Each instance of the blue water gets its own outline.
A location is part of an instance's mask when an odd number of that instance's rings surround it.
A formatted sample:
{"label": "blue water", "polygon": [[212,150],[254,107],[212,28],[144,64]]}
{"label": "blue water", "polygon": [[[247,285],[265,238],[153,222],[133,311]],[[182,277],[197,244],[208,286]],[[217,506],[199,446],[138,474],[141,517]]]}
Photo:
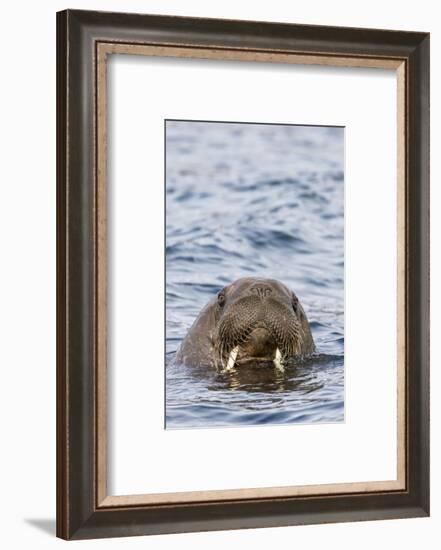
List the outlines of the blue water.
{"label": "blue water", "polygon": [[[344,420],[344,132],[343,128],[167,121],[166,126],[166,428],[174,428],[322,422],[339,422]],[[246,370],[222,374],[202,368],[188,368],[173,362],[175,352],[201,308],[225,285],[244,275],[279,279],[294,291],[300,299],[309,319],[318,354],[301,364],[288,366],[282,374],[273,369],[255,371]]]}

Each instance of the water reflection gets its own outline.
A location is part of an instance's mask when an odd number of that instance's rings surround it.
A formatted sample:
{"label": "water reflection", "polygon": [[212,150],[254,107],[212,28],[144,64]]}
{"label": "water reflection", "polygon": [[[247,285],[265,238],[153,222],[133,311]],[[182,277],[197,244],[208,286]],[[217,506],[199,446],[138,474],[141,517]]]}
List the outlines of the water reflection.
{"label": "water reflection", "polygon": [[217,384],[209,385],[208,389],[212,391],[222,391],[228,388],[231,390],[238,390],[251,393],[261,393],[288,392],[298,391],[311,392],[321,388],[323,384],[316,381],[312,369],[308,368],[294,367],[287,368],[282,372],[269,366],[265,367],[254,368],[249,366],[245,366],[226,373],[219,374],[217,380]]}

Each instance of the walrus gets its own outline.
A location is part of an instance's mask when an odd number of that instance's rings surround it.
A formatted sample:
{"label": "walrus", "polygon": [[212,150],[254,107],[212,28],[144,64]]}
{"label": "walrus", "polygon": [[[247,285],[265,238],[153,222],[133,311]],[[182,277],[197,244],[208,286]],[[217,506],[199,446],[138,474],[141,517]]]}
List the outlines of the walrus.
{"label": "walrus", "polygon": [[239,279],[220,290],[203,308],[186,335],[176,354],[176,362],[185,365],[210,366],[224,372],[246,365],[254,365],[259,366],[270,365],[283,372],[287,360],[291,358],[305,358],[316,350],[306,314],[296,294],[281,282],[273,279],[247,277]]}

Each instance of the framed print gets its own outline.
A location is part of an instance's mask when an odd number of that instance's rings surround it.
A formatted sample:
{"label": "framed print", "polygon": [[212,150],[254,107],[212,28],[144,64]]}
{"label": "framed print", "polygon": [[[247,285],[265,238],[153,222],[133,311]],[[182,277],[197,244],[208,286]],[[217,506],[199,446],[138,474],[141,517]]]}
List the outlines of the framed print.
{"label": "framed print", "polygon": [[60,538],[75,539],[425,516],[429,515],[429,34],[422,33],[69,10],[57,13],[57,533]]}

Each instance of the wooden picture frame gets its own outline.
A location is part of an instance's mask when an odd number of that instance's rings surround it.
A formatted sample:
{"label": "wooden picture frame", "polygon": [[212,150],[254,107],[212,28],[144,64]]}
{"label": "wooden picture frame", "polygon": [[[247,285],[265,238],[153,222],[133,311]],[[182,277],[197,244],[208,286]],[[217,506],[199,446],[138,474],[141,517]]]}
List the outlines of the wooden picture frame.
{"label": "wooden picture frame", "polygon": [[[364,520],[418,517],[429,515],[429,35],[424,33],[329,27],[68,10],[57,14],[57,536],[66,539],[75,539]],[[398,143],[399,211],[398,230],[399,340],[398,429],[398,474],[397,481],[247,490],[179,495],[108,496],[106,486],[106,196],[106,59],[112,53],[292,63],[314,65],[390,68],[398,72]]]}

